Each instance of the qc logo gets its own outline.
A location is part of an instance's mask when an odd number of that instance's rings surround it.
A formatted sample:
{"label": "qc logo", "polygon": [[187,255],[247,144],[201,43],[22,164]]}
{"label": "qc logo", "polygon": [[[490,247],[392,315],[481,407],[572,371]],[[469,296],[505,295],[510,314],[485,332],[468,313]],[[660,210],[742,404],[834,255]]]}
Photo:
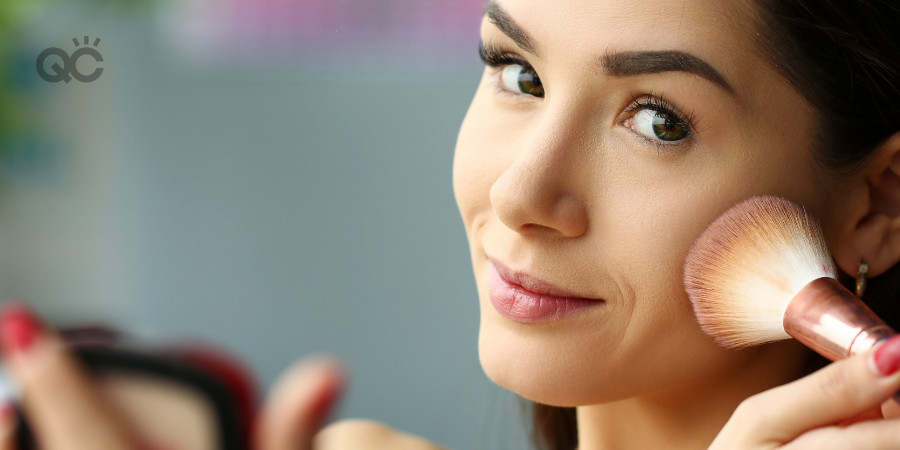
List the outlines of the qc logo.
{"label": "qc logo", "polygon": [[[38,74],[42,79],[48,82],[57,82],[62,81],[69,83],[73,78],[78,81],[86,83],[96,80],[103,72],[103,67],[95,67],[94,71],[89,74],[82,74],[78,68],[78,60],[84,56],[90,56],[96,63],[103,62],[103,57],[96,49],[100,42],[98,37],[93,42],[93,47],[89,46],[89,37],[84,35],[83,40],[84,47],[80,44],[78,38],[71,39],[77,48],[70,54],[58,47],[50,47],[41,52],[37,57],[36,66]],[[50,57],[55,57],[50,68],[48,73],[47,62]]]}

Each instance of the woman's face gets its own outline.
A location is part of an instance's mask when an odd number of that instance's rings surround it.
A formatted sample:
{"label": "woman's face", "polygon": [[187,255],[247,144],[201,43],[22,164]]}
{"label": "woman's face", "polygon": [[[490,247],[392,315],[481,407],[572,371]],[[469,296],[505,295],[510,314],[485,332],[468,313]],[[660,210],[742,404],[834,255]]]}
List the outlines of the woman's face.
{"label": "woman's face", "polygon": [[[469,239],[481,310],[479,349],[482,366],[493,381],[535,401],[568,406],[602,402],[652,392],[680,391],[719,380],[753,362],[754,350],[738,352],[718,348],[699,329],[682,282],[684,258],[692,243],[712,220],[734,203],[757,194],[778,194],[803,204],[815,214],[825,211],[824,187],[818,180],[811,149],[813,129],[811,108],[760,52],[751,6],[745,2],[576,0],[558,1],[500,0],[488,8],[480,30],[488,63],[459,134],[454,163],[454,190]],[[580,301],[551,296],[588,298]]]}

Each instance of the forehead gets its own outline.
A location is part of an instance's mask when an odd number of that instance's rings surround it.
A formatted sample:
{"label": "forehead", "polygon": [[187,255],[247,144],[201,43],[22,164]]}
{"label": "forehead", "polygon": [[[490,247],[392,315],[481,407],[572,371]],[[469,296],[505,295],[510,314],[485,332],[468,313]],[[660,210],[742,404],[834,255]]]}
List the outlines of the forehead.
{"label": "forehead", "polygon": [[[755,9],[749,0],[665,0],[645,1],[623,0],[560,0],[548,1],[526,0],[494,0],[520,28],[524,30],[534,41],[535,52],[547,61],[595,58],[609,52],[643,50],[679,50],[697,56],[711,64],[729,80],[750,81],[750,75],[765,61],[758,49],[760,37],[756,26]],[[737,86],[748,84],[738,82]]]}

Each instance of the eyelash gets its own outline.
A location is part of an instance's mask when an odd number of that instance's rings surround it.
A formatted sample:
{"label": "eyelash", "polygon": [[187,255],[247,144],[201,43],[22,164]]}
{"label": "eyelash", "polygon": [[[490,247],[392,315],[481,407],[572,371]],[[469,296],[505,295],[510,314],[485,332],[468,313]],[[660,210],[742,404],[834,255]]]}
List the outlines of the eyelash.
{"label": "eyelash", "polygon": [[[692,140],[697,131],[695,125],[697,117],[694,110],[684,114],[661,94],[655,94],[650,90],[646,95],[633,97],[630,105],[624,112],[629,113],[635,113],[643,109],[647,109],[667,115],[674,118],[688,129],[688,136],[675,143],[665,143],[640,136],[645,140],[657,146],[657,150],[669,149],[682,146]],[[526,70],[535,70],[525,59],[494,45],[486,45],[482,40],[478,47],[479,56],[483,63],[489,67],[500,70],[503,66],[515,64],[521,66]],[[517,94],[501,87],[496,81],[494,84],[498,92],[507,95],[518,97],[527,94]]]}
{"label": "eyelash", "polygon": [[524,59],[512,53],[507,52],[499,48],[492,45],[485,45],[483,41],[479,42],[478,51],[480,59],[487,65],[491,67],[497,68],[501,66],[512,64],[518,64],[531,69],[531,65],[527,63]]}

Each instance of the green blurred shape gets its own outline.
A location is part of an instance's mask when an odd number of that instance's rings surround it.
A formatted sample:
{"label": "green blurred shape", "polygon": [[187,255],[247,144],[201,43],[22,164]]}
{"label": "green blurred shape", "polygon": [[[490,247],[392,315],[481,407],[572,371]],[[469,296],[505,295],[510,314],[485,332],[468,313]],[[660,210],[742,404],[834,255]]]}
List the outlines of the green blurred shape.
{"label": "green blurred shape", "polygon": [[[22,41],[16,37],[44,12],[55,4],[82,5],[86,8],[97,7],[119,7],[125,15],[156,3],[156,0],[0,0],[0,170],[9,156],[20,149],[29,132],[34,133],[34,121],[35,113],[31,105],[29,88],[23,83],[21,71],[25,65],[20,50],[15,44]],[[29,66],[33,70],[34,64],[32,60]]]}

